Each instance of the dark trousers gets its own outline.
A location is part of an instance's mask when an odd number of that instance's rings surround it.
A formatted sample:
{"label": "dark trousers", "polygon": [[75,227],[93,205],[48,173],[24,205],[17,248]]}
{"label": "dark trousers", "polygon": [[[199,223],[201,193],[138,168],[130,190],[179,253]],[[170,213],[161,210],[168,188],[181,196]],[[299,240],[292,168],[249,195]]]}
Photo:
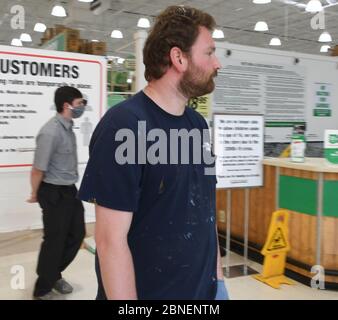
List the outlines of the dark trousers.
{"label": "dark trousers", "polygon": [[81,245],[85,235],[84,213],[84,209],[81,201],[76,198],[77,194],[77,190],[75,185],[67,186],[58,186],[42,182],[39,188],[37,198],[43,214],[44,235],[38,260],[37,270],[38,278],[36,282],[33,294],[35,296],[41,296],[51,291],[56,281],[61,278],[61,274],[74,259]]}

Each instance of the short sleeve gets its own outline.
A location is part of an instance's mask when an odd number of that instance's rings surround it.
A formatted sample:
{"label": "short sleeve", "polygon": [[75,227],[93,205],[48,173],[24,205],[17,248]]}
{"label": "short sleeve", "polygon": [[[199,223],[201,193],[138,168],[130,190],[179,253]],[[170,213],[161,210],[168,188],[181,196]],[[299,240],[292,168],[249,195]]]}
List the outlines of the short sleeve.
{"label": "short sleeve", "polygon": [[34,156],[33,166],[37,169],[43,171],[47,171],[50,160],[53,153],[55,149],[55,143],[56,137],[52,135],[44,133],[39,133],[36,139],[36,148]]}
{"label": "short sleeve", "polygon": [[[79,198],[84,201],[93,202],[104,207],[117,210],[134,212],[137,211],[141,187],[142,165],[137,164],[136,162],[123,164],[117,159],[116,154],[120,146],[127,141],[116,141],[116,133],[122,129],[127,130],[137,138],[137,130],[133,130],[131,126],[122,124],[126,122],[118,119],[112,122],[109,116],[101,121],[95,130],[90,145],[90,155],[80,188],[79,193]],[[114,124],[119,122],[119,125]]]}

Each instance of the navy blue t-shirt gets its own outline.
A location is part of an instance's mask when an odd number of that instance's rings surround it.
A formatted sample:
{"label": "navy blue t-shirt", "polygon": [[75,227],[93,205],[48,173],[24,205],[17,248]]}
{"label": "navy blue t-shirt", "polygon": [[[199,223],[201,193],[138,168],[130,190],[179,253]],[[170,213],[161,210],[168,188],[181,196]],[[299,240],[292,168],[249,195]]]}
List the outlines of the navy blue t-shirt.
{"label": "navy blue t-shirt", "polygon": [[[214,166],[203,161],[203,140],[193,147],[192,139],[189,140],[188,164],[184,163],[179,144],[178,153],[178,162],[172,161],[168,164],[163,163],[155,164],[147,159],[140,162],[139,152],[134,150],[136,163],[119,164],[114,155],[126,140],[116,139],[116,134],[119,129],[127,129],[135,135],[136,147],[142,146],[137,137],[146,137],[152,129],[162,129],[167,135],[167,162],[173,154],[170,144],[174,139],[170,135],[173,129],[199,130],[203,139],[202,131],[208,129],[207,123],[201,115],[187,107],[183,115],[177,116],[168,113],[162,109],[142,91],[134,96],[107,111],[95,129],[90,144],[90,155],[79,192],[81,200],[96,203],[101,206],[112,209],[133,212],[132,222],[128,235],[128,241],[134,264],[138,299],[204,299],[213,300],[216,294],[217,282],[216,274],[217,256],[217,246],[215,212],[215,190],[216,180],[214,175],[205,175],[205,168]],[[96,269],[98,280],[98,299],[106,299],[100,274],[99,261],[96,255]],[[151,142],[151,134],[146,143],[146,151],[150,153],[156,142],[166,140],[158,138]],[[198,147],[202,153],[202,163],[194,162],[192,157],[198,153]],[[142,127],[139,121],[144,121]],[[139,130],[145,127],[145,131]],[[159,152],[153,154],[158,156]]]}

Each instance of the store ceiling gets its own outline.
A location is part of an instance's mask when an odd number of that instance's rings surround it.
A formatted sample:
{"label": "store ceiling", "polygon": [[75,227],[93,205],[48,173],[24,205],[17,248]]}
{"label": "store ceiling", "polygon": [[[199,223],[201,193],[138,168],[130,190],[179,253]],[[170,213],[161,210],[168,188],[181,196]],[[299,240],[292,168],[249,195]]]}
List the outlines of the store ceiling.
{"label": "store ceiling", "polygon": [[[181,4],[193,6],[207,11],[214,16],[220,28],[224,31],[225,37],[224,41],[245,45],[270,48],[269,42],[272,37],[277,36],[282,40],[282,47],[274,47],[280,50],[293,51],[314,54],[328,55],[319,52],[321,45],[317,40],[323,30],[312,30],[310,22],[314,15],[305,12],[305,5],[309,0],[296,1],[274,0],[269,4],[261,5],[252,4],[252,0],[191,0],[187,1],[167,0],[107,0],[110,4],[110,9],[99,15],[94,15],[89,9],[89,4],[71,0],[58,1],[50,0],[0,0],[0,44],[9,45],[12,38],[19,37],[23,30],[13,30],[10,23],[12,16],[10,10],[13,5],[20,4],[25,8],[25,31],[32,36],[33,42],[24,46],[31,47],[37,47],[43,34],[32,31],[37,21],[44,22],[48,27],[52,27],[56,24],[62,24],[72,28],[77,28],[81,30],[81,37],[87,39],[95,39],[106,41],[108,45],[108,55],[116,55],[124,57],[133,52],[133,35],[137,29],[136,25],[139,18],[144,16],[151,19],[167,6],[173,4]],[[338,42],[338,0],[321,0],[322,4],[326,5],[330,2],[337,5],[333,5],[325,9],[325,28],[331,35],[333,39],[332,45]],[[58,18],[50,15],[51,9],[58,2],[65,6],[68,14],[67,18]],[[253,31],[254,25],[259,20],[267,21],[270,31],[262,33]],[[124,39],[114,39],[110,38],[111,31],[116,28],[121,29],[124,35]]]}

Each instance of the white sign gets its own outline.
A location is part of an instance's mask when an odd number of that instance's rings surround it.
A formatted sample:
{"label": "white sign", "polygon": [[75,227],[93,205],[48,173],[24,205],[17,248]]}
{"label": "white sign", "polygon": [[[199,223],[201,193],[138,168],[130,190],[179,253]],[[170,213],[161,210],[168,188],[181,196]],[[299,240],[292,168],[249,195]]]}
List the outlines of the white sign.
{"label": "white sign", "polygon": [[213,124],[214,134],[214,152],[216,156],[216,164],[217,188],[255,187],[263,185],[263,166],[264,126],[264,118],[260,115],[242,115],[214,114]]}
{"label": "white sign", "polygon": [[336,164],[338,164],[338,130],[325,130],[324,135],[325,136],[324,141],[324,155],[327,160],[331,163]]}
{"label": "white sign", "polygon": [[314,101],[315,103],[313,112],[313,116],[316,117],[332,117],[332,84],[328,83],[315,83],[314,88],[315,86]]}
{"label": "white sign", "polygon": [[0,168],[30,167],[32,163],[35,147],[35,139],[38,132],[45,123],[56,114],[54,102],[54,93],[57,88],[65,85],[72,86],[79,89],[88,101],[85,113],[81,118],[75,120],[74,131],[77,137],[78,153],[79,162],[86,162],[88,158],[88,148],[89,138],[95,126],[106,109],[106,60],[102,57],[62,52],[0,46]]}
{"label": "white sign", "polygon": [[220,113],[263,114],[266,122],[265,142],[274,142],[289,141],[292,130],[294,124],[305,123],[305,69],[298,66],[256,62],[252,61],[243,61],[226,58],[221,58],[222,67],[218,72],[215,90],[213,94],[213,113]]}

